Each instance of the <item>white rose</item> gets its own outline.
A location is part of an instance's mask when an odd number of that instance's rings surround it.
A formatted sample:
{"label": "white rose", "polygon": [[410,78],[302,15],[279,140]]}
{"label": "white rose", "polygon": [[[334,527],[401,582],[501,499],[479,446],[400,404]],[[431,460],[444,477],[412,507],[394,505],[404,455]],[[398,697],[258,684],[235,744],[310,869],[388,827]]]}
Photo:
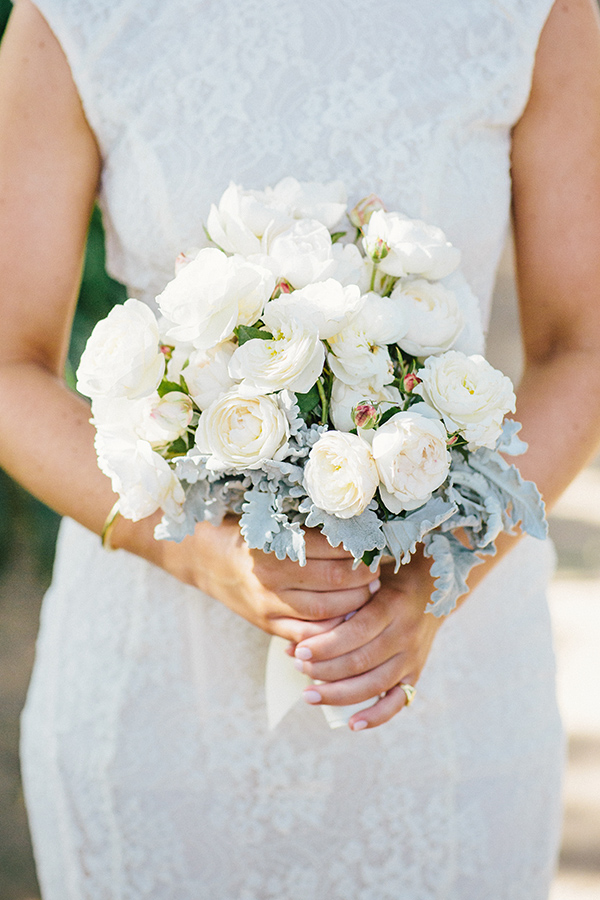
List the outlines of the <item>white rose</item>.
{"label": "white rose", "polygon": [[330,415],[336,430],[344,432],[350,431],[355,427],[352,417],[352,410],[359,404],[365,401],[375,404],[381,404],[384,411],[387,404],[401,404],[402,400],[399,392],[396,388],[389,386],[378,389],[367,383],[361,383],[351,386],[334,377],[330,403]]}
{"label": "white rose", "polygon": [[259,468],[266,459],[284,459],[288,448],[289,425],[287,417],[274,398],[267,396],[243,398],[237,390],[232,390],[218,399],[201,414],[196,434],[196,444],[201,453],[210,456],[207,466],[215,470],[238,470]]}
{"label": "white rose", "polygon": [[377,390],[392,382],[394,377],[393,365],[386,346],[381,346],[369,340],[365,333],[348,326],[333,337],[329,339],[329,343],[331,351],[328,355],[329,364],[335,376],[349,385],[353,386],[361,382],[368,382]]}
{"label": "white rose", "polygon": [[239,392],[241,396],[250,397],[280,391],[285,389],[301,393],[308,392],[321,374],[325,358],[325,349],[316,332],[306,329],[302,324],[292,321],[282,322],[280,328],[276,330],[273,339],[267,340],[256,338],[247,341],[236,349],[229,364],[229,374],[234,379],[240,381]]}
{"label": "white rose", "polygon": [[431,357],[427,359],[423,368],[417,373],[422,382],[413,389],[418,394],[442,416],[449,432],[459,432],[468,442],[469,450],[481,447],[493,448],[501,432],[503,419],[507,412],[514,412],[516,400],[510,379],[492,366],[480,355],[467,356],[460,352],[451,350],[439,357]]}
{"label": "white rose", "polygon": [[312,448],[304,472],[304,486],[315,505],[329,514],[344,518],[348,518],[359,515],[365,510],[372,499],[378,486],[379,480],[376,467],[369,446],[358,436],[329,430],[323,434]]}
{"label": "white rose", "polygon": [[278,280],[284,278],[293,288],[302,288],[311,283],[324,280],[335,266],[330,233],[322,224],[315,220],[303,219],[296,222],[269,242],[268,253],[270,264]]}
{"label": "white rose", "polygon": [[441,421],[410,410],[396,414],[375,432],[372,443],[372,451],[381,481],[380,493],[385,506],[393,513],[419,508],[430,499],[432,492],[443,484],[447,476],[451,458],[447,448],[447,433]]}
{"label": "white rose", "polygon": [[362,297],[363,301],[359,311],[352,321],[352,327],[363,334],[373,343],[383,345],[398,343],[407,331],[407,320],[404,308],[390,297],[383,297],[375,292],[368,292]]}
{"label": "white rose", "polygon": [[406,333],[396,341],[401,349],[415,357],[423,357],[444,352],[453,346],[464,326],[464,320],[454,293],[439,283],[431,283],[424,279],[416,279],[407,283],[398,283],[390,296],[390,301],[396,303],[402,309],[406,322]]}
{"label": "white rose", "polygon": [[209,406],[220,396],[228,391],[234,386],[235,382],[229,373],[229,364],[233,354],[237,347],[236,343],[229,341],[208,350],[197,350],[192,352],[189,357],[189,361],[182,373],[191,396],[199,409],[204,410]]}
{"label": "white rose", "polygon": [[251,325],[256,322],[273,290],[274,280],[272,273],[264,267],[249,262],[238,256],[228,257],[218,249],[208,248],[200,251],[196,259],[187,264],[156,299],[164,315],[172,324],[167,333],[168,337],[176,341],[191,342],[198,349],[209,349],[232,336],[234,328],[240,324]]}
{"label": "white rose", "polygon": [[113,489],[119,496],[119,508],[122,515],[130,520],[137,521],[150,515],[160,508],[170,516],[176,519],[181,517],[185,495],[181,484],[167,463],[158,453],[154,452],[148,442],[141,440],[129,440],[115,435],[99,432],[96,436],[96,447],[100,469],[111,479]]}
{"label": "white rose", "polygon": [[323,224],[326,228],[331,229],[338,223],[346,211],[347,197],[345,186],[340,180],[327,183],[307,182],[298,182],[295,178],[285,177],[275,187],[265,192],[269,202],[278,208],[284,209],[289,212],[291,216],[297,219],[315,219]]}
{"label": "white rose", "polygon": [[218,207],[212,204],[207,221],[207,230],[213,242],[224,251],[248,256],[261,252],[261,240],[267,229],[285,228],[291,217],[282,207],[278,209],[269,203],[267,192],[246,190],[231,182],[222,196]]}
{"label": "white rose", "polygon": [[362,303],[360,291],[356,285],[343,286],[333,278],[325,281],[311,284],[302,289],[281,295],[267,304],[263,316],[264,323],[272,331],[281,327],[281,321],[294,319],[303,324],[306,328],[318,332],[320,340],[327,340],[346,327]]}
{"label": "white rose", "polygon": [[431,280],[437,280],[453,272],[460,264],[460,251],[448,242],[442,230],[419,220],[413,220],[394,212],[388,213],[378,209],[372,214],[366,229],[363,245],[368,256],[375,259],[380,259],[379,268],[382,272],[393,276],[420,275]]}
{"label": "white rose", "polygon": [[483,354],[485,346],[485,338],[479,302],[461,271],[457,270],[439,282],[454,293],[465,324],[452,347],[452,349],[463,352],[468,355],[475,354]]}
{"label": "white rose", "polygon": [[83,352],[77,373],[77,390],[89,397],[123,397],[135,399],[152,393],[161,382],[165,367],[165,359],[159,348],[159,330],[156,318],[147,305],[134,299],[128,299],[125,304],[115,306],[106,318],[97,323]]}

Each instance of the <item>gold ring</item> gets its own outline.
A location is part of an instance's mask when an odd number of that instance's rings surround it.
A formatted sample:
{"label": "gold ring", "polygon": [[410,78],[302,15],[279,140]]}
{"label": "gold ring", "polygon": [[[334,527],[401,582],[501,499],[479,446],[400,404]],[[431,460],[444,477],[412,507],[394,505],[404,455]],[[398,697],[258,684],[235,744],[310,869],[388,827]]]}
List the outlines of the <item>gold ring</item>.
{"label": "gold ring", "polygon": [[410,706],[414,699],[416,694],[416,688],[408,683],[400,682],[398,685],[406,695],[406,701],[405,706]]}

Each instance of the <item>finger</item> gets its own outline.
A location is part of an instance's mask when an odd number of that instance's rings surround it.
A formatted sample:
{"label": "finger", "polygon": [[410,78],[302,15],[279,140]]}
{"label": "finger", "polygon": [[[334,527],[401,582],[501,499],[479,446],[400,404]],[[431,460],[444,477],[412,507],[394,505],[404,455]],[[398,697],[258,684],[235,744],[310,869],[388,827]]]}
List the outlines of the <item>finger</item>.
{"label": "finger", "polygon": [[291,646],[295,646],[298,641],[312,635],[320,634],[336,626],[343,620],[342,616],[314,622],[309,622],[294,618],[285,617],[275,618],[270,620],[271,633],[279,636],[291,642]]}
{"label": "finger", "polygon": [[[408,705],[408,699],[403,689],[396,685],[372,706],[353,715],[348,723],[351,730],[358,731],[379,726],[388,721]],[[402,680],[414,686],[414,681],[407,677]]]}
{"label": "finger", "polygon": [[348,614],[362,607],[372,597],[368,585],[349,590],[313,592],[315,591],[288,590],[280,591],[277,596],[280,602],[273,612],[273,617],[285,616],[312,621],[318,621]]}
{"label": "finger", "polygon": [[365,586],[378,578],[377,572],[373,573],[364,565],[353,568],[352,559],[311,559],[304,568],[289,559],[281,560],[262,554],[254,563],[254,573],[264,586],[276,592],[286,589],[301,589],[315,591],[341,590]]}
{"label": "finger", "polygon": [[349,705],[365,701],[391,689],[401,680],[403,669],[402,662],[399,657],[394,657],[374,670],[352,678],[323,684],[313,685],[304,692],[304,699],[310,704],[343,705]]}
{"label": "finger", "polygon": [[398,610],[394,610],[388,602],[388,593],[382,590],[375,593],[368,603],[362,605],[355,615],[339,626],[335,631],[316,639],[312,639],[298,650],[302,649],[302,653],[295,653],[301,659],[309,659],[315,662],[333,659],[355,651],[369,643],[385,631],[394,619],[398,624],[399,618]]}
{"label": "finger", "polygon": [[344,550],[341,544],[336,547],[332,547],[324,534],[315,528],[307,528],[304,532],[306,551],[307,558],[344,558],[353,560],[352,556],[348,551]]}
{"label": "finger", "polygon": [[394,630],[389,625],[374,639],[349,653],[325,661],[304,660],[307,644],[302,643],[296,646],[294,653],[295,657],[294,664],[298,670],[316,680],[328,682],[338,681],[355,677],[376,668],[398,654],[397,642],[394,638]]}

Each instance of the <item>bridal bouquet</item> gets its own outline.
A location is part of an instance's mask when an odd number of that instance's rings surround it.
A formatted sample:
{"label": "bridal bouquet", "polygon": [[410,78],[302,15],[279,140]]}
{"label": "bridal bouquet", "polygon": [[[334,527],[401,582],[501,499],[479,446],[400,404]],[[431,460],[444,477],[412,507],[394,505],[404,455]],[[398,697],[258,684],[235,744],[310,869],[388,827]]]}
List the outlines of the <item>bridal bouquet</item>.
{"label": "bridal bouquet", "polygon": [[156,299],[160,315],[133,298],[114,308],[92,333],[78,368],[78,390],[91,398],[99,464],[119,494],[121,515],[136,520],[163,509],[155,537],[181,540],[203,519],[218,524],[226,513],[239,514],[241,533],[249,546],[305,563],[304,528],[318,527],[333,546],[342,546],[374,569],[383,556],[406,564],[420,542],[431,561],[435,587],[428,609],[436,615],[448,614],[466,588],[466,576],[481,554],[493,553],[496,535],[517,525],[539,538],[546,534],[543,505],[538,490],[501,456],[524,452],[517,423],[504,417],[516,407],[511,381],[485,361],[477,301],[459,270],[460,253],[437,227],[388,210],[372,195],[348,212],[343,184],[300,183],[288,177],[274,187],[254,192],[231,184],[206,220],[207,247],[187,251],[176,260],[176,274]]}

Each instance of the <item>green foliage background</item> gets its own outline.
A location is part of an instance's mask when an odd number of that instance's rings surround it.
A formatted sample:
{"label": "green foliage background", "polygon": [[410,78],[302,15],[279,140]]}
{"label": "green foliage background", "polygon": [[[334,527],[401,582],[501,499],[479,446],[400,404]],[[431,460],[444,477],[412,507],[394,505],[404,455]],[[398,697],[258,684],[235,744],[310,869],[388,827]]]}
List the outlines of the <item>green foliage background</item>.
{"label": "green foliage background", "polygon": [[[0,468],[0,568],[10,561],[15,544],[14,538],[17,534],[24,539],[38,561],[40,568],[47,571],[51,567],[59,518],[56,514],[27,493]],[[85,343],[95,323],[107,314],[114,304],[125,300],[125,289],[107,276],[104,266],[104,239],[100,213],[96,208],[90,222],[84,271],[73,329],[66,378],[72,386],[76,368]],[[8,0],[0,0],[0,34],[3,33],[12,5]]]}

